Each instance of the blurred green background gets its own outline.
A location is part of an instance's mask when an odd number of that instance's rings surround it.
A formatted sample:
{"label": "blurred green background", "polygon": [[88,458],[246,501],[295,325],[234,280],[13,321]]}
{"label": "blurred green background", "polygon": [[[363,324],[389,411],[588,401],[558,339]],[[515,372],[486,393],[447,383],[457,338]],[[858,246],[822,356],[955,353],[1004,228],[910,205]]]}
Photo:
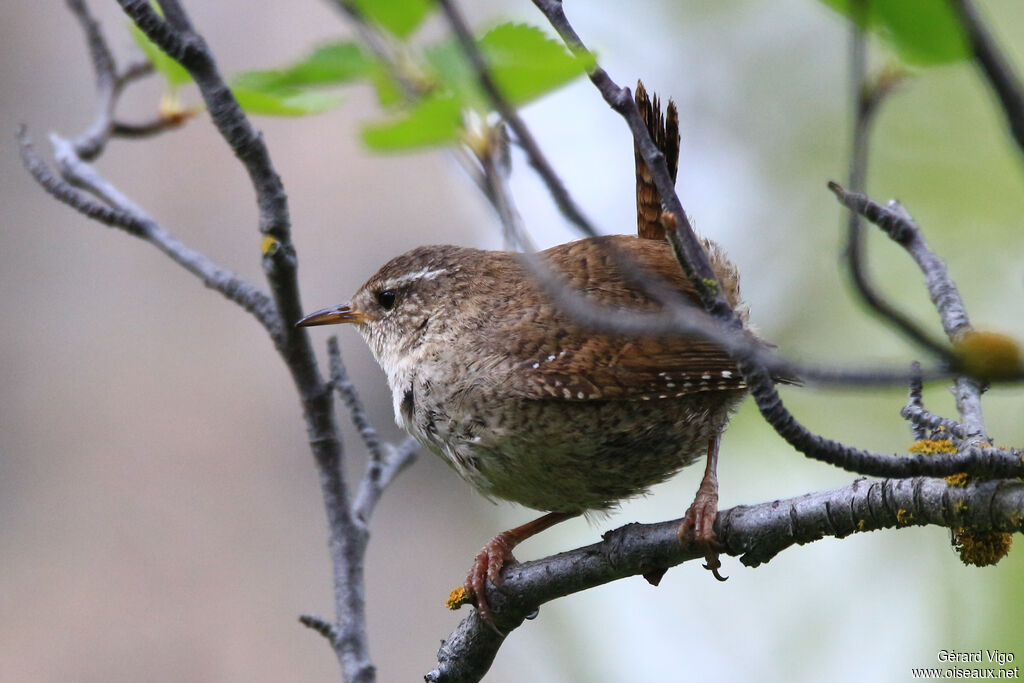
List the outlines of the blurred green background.
{"label": "blurred green background", "polygon": [[[337,662],[320,637],[297,624],[298,613],[331,614],[330,572],[319,492],[292,384],[259,326],[144,243],[87,221],[46,197],[20,168],[11,131],[23,121],[45,152],[49,130],[75,135],[90,122],[94,106],[93,77],[79,29],[61,2],[6,5],[0,28],[0,166],[0,274],[0,681],[338,681]],[[638,77],[679,104],[683,138],[679,191],[699,230],[723,244],[740,268],[753,320],[787,355],[833,365],[907,364],[915,352],[866,313],[850,293],[838,256],[844,218],[824,183],[845,178],[849,135],[846,26],[816,0],[625,3],[591,0],[566,4],[571,20],[614,79],[630,86]],[[769,565],[752,570],[726,558],[727,584],[717,584],[696,562],[671,570],[656,590],[637,577],[549,604],[503,646],[488,681],[904,681],[913,667],[936,666],[938,650],[1002,649],[1024,659],[1020,549],[993,569],[961,566],[942,528],[867,534],[788,550]],[[883,108],[874,140],[868,186],[876,199],[901,198],[950,267],[976,324],[1024,338],[1024,171],[990,94],[970,63],[924,70]],[[373,93],[360,86],[334,112],[299,120],[257,119],[288,189],[307,311],[343,300],[386,259],[421,243],[446,243],[500,247],[497,219],[445,152],[371,157],[357,143],[360,123],[378,116]],[[416,680],[431,667],[438,642],[462,617],[441,607],[476,551],[491,535],[535,515],[511,504],[493,506],[468,489],[439,459],[426,455],[396,482],[376,512],[368,564],[371,646],[382,681]],[[246,176],[208,122],[204,117],[152,141],[112,143],[98,167],[167,228],[215,260],[261,284],[255,206]],[[606,233],[634,230],[632,149],[627,129],[585,80],[527,107],[524,116],[585,211]],[[186,3],[226,73],[278,65],[349,30],[327,3]],[[748,402],[725,436],[720,473],[723,508],[849,484],[854,476],[804,459],[775,437]],[[788,389],[783,397],[807,426],[848,443],[889,452],[907,448],[910,434],[898,415],[905,391]],[[629,522],[678,518],[691,500],[701,473],[695,467],[604,521],[568,521],[520,548],[521,560],[596,541],[602,531]],[[874,233],[869,241],[871,269],[888,294],[938,330],[917,270],[898,248]],[[527,225],[541,247],[573,238],[520,156],[515,156],[514,189]],[[338,329],[346,360],[382,432],[397,439],[383,377],[354,331]],[[1016,0],[978,2],[1008,56],[1024,71],[1024,6]],[[990,432],[1000,444],[1024,444],[1020,388],[990,391],[985,404]],[[512,18],[543,24],[530,2],[464,3],[476,27]],[[115,3],[92,2],[113,45],[122,57],[133,48]],[[155,80],[128,95],[124,118],[147,118],[161,93]],[[952,415],[949,390],[938,384],[925,393],[929,408]],[[349,456],[354,471],[364,454],[348,429]],[[435,18],[425,33],[436,38],[444,29]],[[328,332],[313,332],[320,349]]]}

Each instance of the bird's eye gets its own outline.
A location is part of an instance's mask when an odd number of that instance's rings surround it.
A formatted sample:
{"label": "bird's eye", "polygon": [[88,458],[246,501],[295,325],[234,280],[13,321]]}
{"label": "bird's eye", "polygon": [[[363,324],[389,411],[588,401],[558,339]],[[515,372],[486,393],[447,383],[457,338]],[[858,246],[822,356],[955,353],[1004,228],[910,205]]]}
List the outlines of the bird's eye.
{"label": "bird's eye", "polygon": [[389,311],[394,307],[397,297],[395,290],[385,290],[377,293],[376,298],[380,306]]}

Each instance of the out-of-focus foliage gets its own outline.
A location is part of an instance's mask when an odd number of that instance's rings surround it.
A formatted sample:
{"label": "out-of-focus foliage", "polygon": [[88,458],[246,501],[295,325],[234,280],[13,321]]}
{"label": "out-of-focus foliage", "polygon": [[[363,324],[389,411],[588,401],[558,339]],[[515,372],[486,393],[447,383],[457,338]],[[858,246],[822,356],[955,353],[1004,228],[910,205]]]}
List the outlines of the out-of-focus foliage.
{"label": "out-of-focus foliage", "polygon": [[964,35],[949,3],[941,0],[821,0],[824,4],[858,22],[862,27],[874,31],[893,47],[901,59],[911,64],[922,65],[944,64],[965,59],[969,54]]}
{"label": "out-of-focus foliage", "polygon": [[[391,41],[401,56],[397,67],[386,64],[357,44],[349,41],[332,42],[313,49],[308,56],[281,68],[244,72],[231,80],[231,87],[240,105],[249,113],[279,116],[299,116],[323,112],[340,104],[341,97],[324,89],[366,80],[374,86],[381,106],[391,111],[386,119],[365,125],[362,138],[371,149],[389,152],[455,143],[464,138],[467,111],[485,117],[491,107],[454,36],[417,51],[407,41],[426,18],[432,4],[425,0],[406,0],[383,2],[355,1],[356,9]],[[514,105],[523,105],[575,79],[593,65],[592,59],[576,57],[538,28],[523,24],[505,23],[491,29],[476,41],[503,95]],[[153,44],[141,31],[132,25],[131,32],[148,59],[165,78],[172,93],[191,80],[187,71]],[[400,79],[411,85],[404,89],[397,83],[393,68],[401,69]]]}

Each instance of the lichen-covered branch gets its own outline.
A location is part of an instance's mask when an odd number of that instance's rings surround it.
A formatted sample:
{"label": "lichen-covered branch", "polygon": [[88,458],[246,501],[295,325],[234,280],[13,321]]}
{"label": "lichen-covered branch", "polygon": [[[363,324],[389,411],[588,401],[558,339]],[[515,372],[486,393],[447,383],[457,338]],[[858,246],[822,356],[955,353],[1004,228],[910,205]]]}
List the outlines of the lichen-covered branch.
{"label": "lichen-covered branch", "polygon": [[[719,512],[714,530],[726,554],[738,557],[743,564],[752,567],[768,562],[785,549],[830,537],[841,538],[856,533],[913,526],[936,525],[946,527],[962,526],[981,531],[1024,532],[1024,481],[994,481],[973,483],[963,487],[948,486],[942,479],[914,478],[894,480],[858,480],[846,487],[756,505],[740,506]],[[641,575],[704,557],[703,549],[678,541],[679,519],[655,524],[630,524],[605,534],[599,543],[505,569],[503,585],[489,594],[498,629],[506,634],[548,601],[623,578]],[[484,625],[473,611],[440,646],[437,666],[425,679],[437,683],[478,681],[484,676],[505,637]]]}

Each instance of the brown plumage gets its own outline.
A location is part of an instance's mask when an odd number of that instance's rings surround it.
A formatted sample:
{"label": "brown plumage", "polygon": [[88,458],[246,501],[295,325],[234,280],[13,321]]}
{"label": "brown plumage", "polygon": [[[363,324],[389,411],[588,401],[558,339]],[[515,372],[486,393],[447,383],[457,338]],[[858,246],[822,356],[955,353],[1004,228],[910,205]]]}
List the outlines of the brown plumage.
{"label": "brown plumage", "polygon": [[[729,407],[742,398],[744,385],[730,358],[711,343],[686,337],[656,338],[599,334],[582,327],[550,299],[515,254],[444,246],[418,248],[389,262],[356,293],[350,307],[365,317],[359,328],[388,375],[399,423],[487,496],[505,498],[537,509],[564,512],[609,509],[620,499],[641,493],[705,452],[707,440],[723,426]],[[542,260],[566,278],[566,284],[604,307],[648,311],[660,306],[620,273],[611,250],[636,261],[692,298],[696,296],[665,243],[625,236],[610,236],[560,245],[541,253]],[[738,303],[738,289],[729,263],[713,248],[730,297]],[[376,300],[381,292],[396,292],[393,308],[386,312]]]}
{"label": "brown plumage", "polygon": [[[665,156],[665,160],[671,179],[676,182],[681,140],[679,130],[678,112],[674,103],[670,98],[664,115],[662,115],[659,98],[656,94],[649,96],[642,82],[638,81],[635,93],[635,101],[655,145]],[[665,239],[664,228],[660,220],[662,209],[662,198],[653,181],[652,175],[641,155],[638,145],[634,144],[636,179],[638,234],[641,238],[659,240]]]}
{"label": "brown plumage", "polygon": [[[581,325],[548,295],[516,253],[447,246],[420,247],[389,261],[356,292],[349,303],[314,312],[298,324],[354,323],[389,379],[396,422],[487,497],[507,499],[549,513],[538,520],[498,535],[478,554],[466,582],[484,619],[489,621],[485,579],[499,585],[501,569],[517,543],[559,521],[581,513],[611,509],[622,499],[640,495],[707,452],[708,469],[680,535],[691,533],[707,545],[709,568],[718,569],[712,525],[717,507],[717,485],[714,472],[719,434],[747,389],[733,362],[720,348],[704,340],[680,335],[653,337],[601,333]],[[612,236],[586,239],[553,247],[538,255],[572,289],[615,315],[616,311],[657,312],[662,306],[620,268],[624,259],[699,305],[699,298],[665,240],[660,197],[644,162],[636,153],[638,236]],[[636,97],[657,145],[665,153],[674,180],[679,146],[678,121],[673,103],[663,119],[656,97],[652,103],[640,83]],[[717,245],[707,239],[701,241],[728,302],[742,312],[737,271]]]}

